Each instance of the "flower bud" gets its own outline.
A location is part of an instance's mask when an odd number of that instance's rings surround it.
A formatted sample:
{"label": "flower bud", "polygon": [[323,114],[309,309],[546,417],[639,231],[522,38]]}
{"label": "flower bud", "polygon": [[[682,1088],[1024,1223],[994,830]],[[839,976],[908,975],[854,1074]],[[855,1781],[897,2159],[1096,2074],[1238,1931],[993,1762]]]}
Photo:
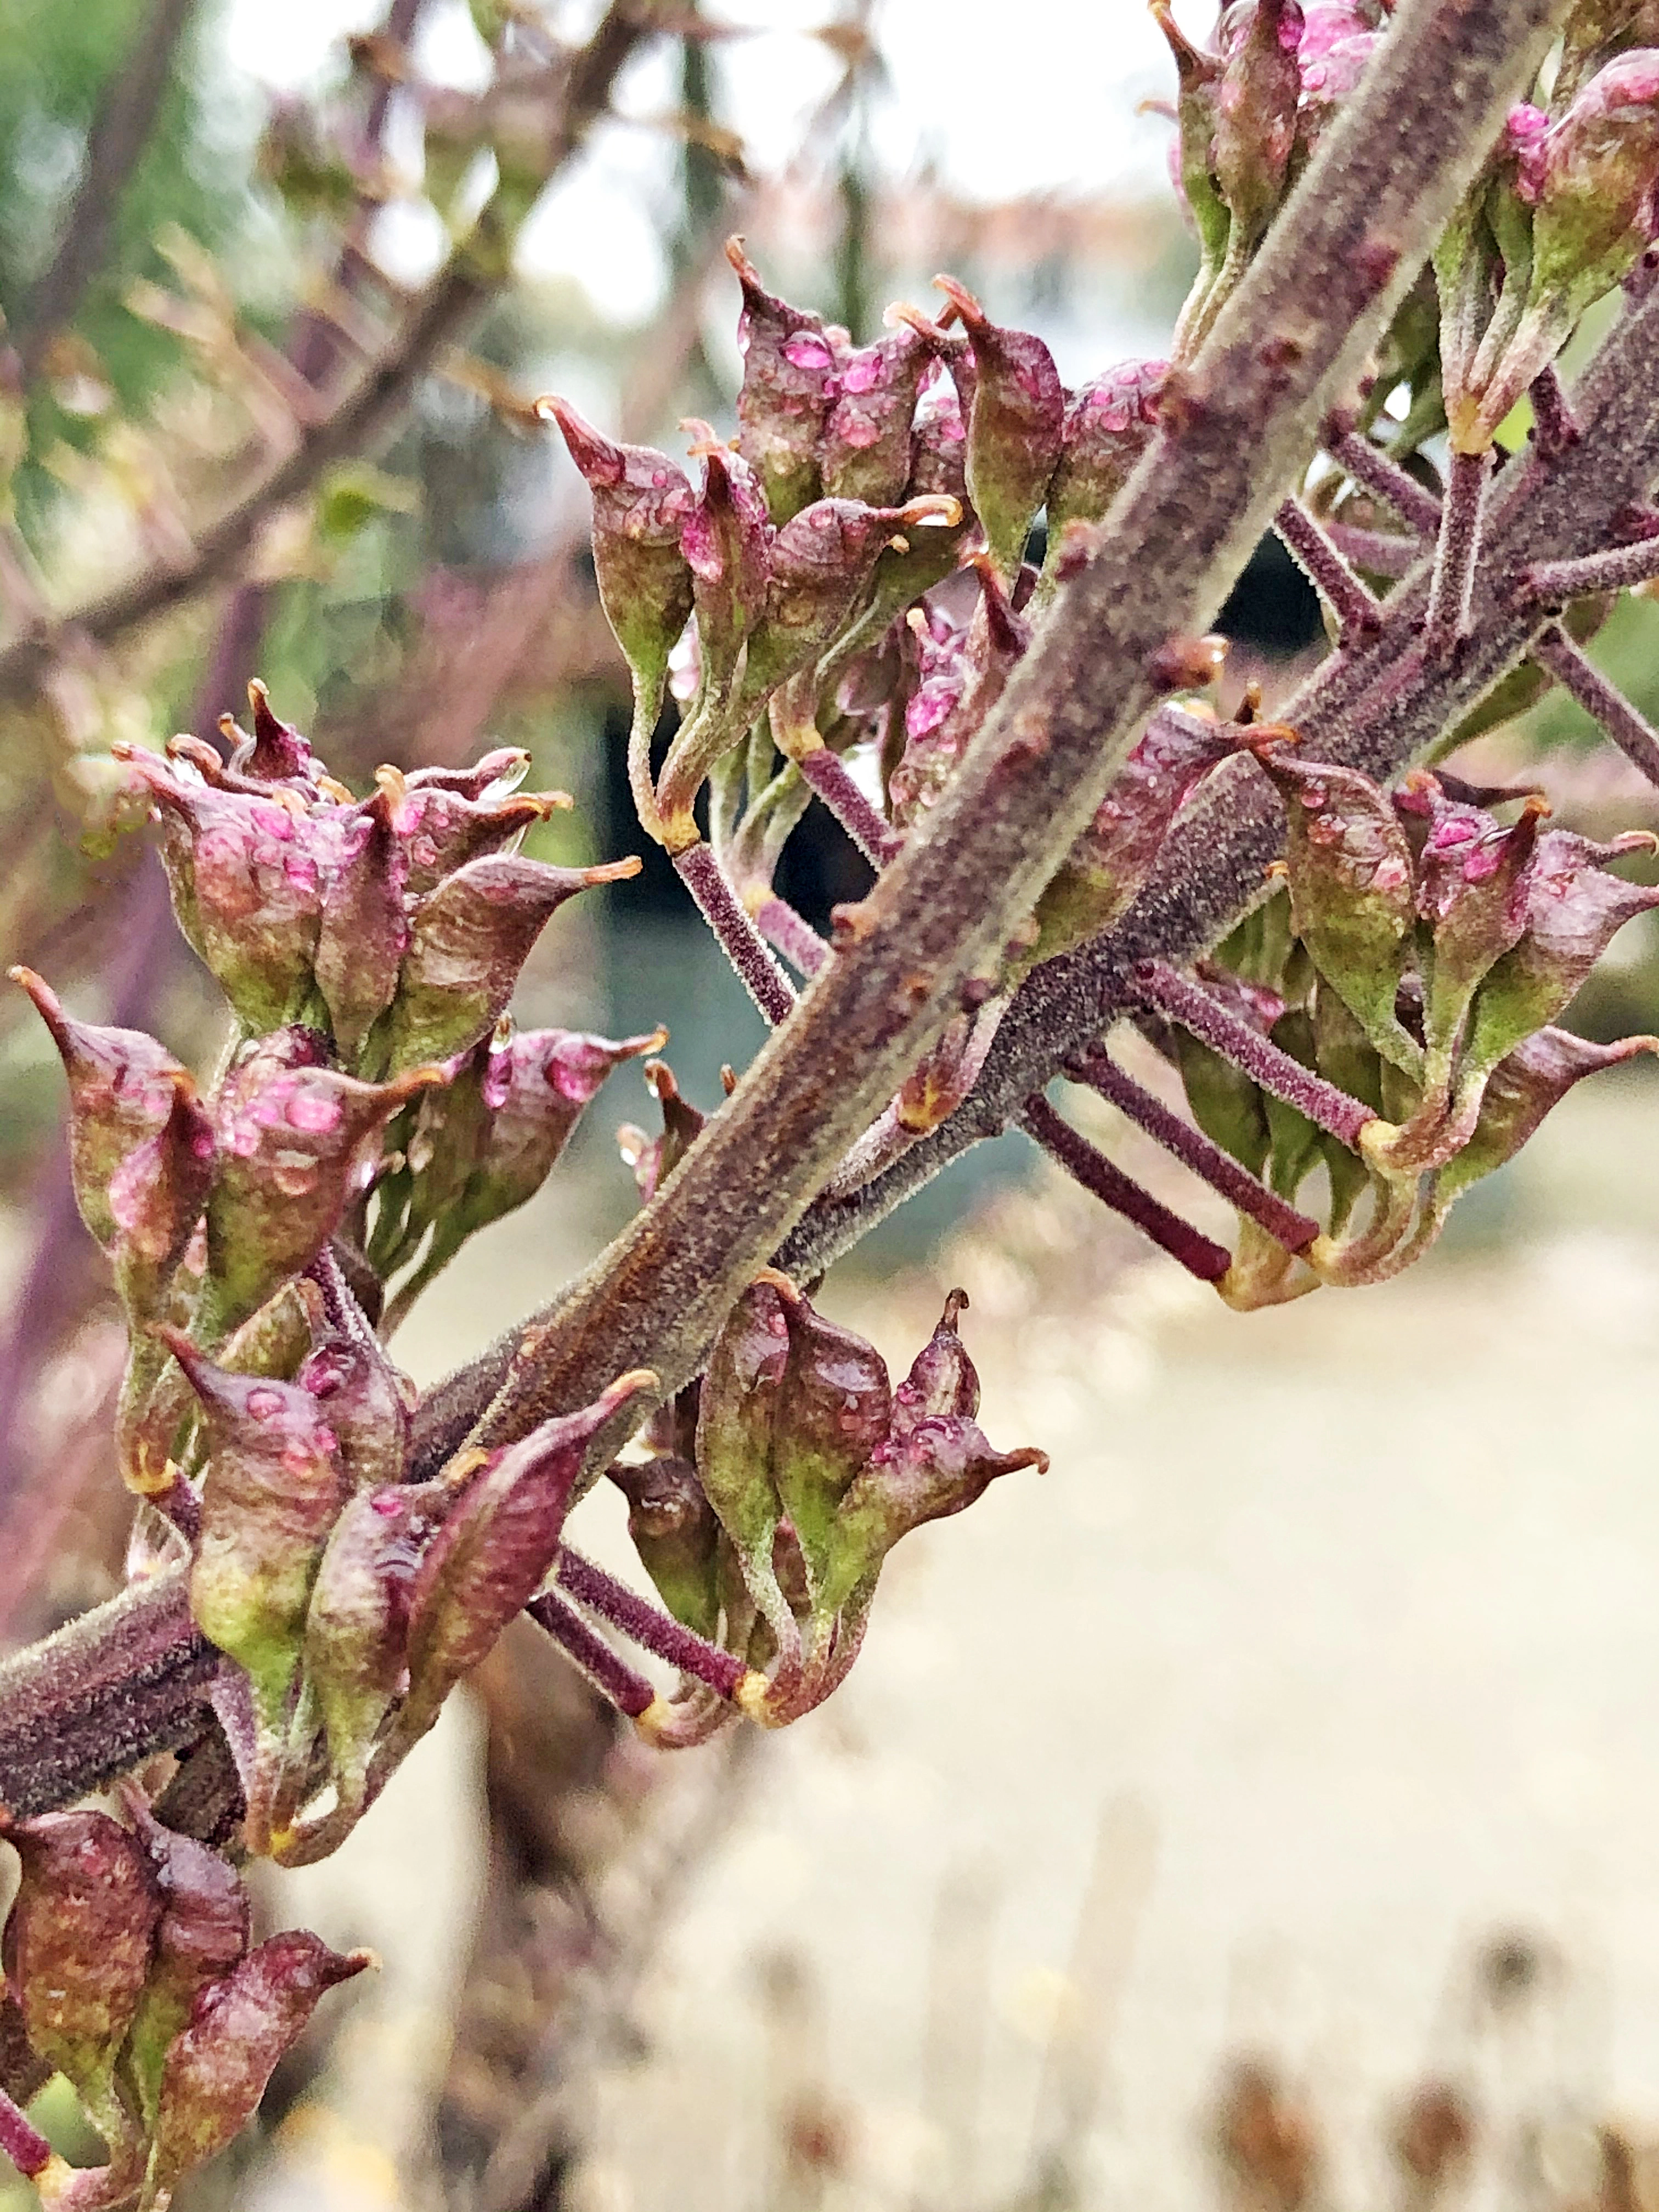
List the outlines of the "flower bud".
{"label": "flower bud", "polygon": [[243,1023],[251,1031],[265,1031],[300,1019],[308,1005],[321,916],[323,880],[337,858],[347,811],[331,805],[313,813],[291,785],[274,784],[267,797],[216,788],[136,747],[123,753],[149,789],[163,824],[162,855],[179,928],[215,976]]}
{"label": "flower bud", "polygon": [[593,1443],[632,1404],[641,1417],[658,1379],[647,1370],[619,1376],[595,1402],[573,1414],[552,1419],[495,1457],[462,1492],[422,1558],[410,1590],[408,1726],[428,1725],[453,1685],[485,1657],[507,1625],[537,1591],[553,1565],[571,1496]]}
{"label": "flower bud", "polygon": [[1224,254],[1231,219],[1217,188],[1212,166],[1221,67],[1216,57],[1194,46],[1176,24],[1167,0],[1153,0],[1152,12],[1174,56],[1178,82],[1176,108],[1177,138],[1173,161],[1178,191],[1198,234],[1205,271],[1213,275]]}
{"label": "flower bud", "polygon": [[641,871],[637,856],[599,866],[569,869],[503,854],[473,860],[440,883],[416,909],[396,999],[386,1018],[384,1048],[387,1073],[392,1076],[464,1051],[489,1032],[507,1005],[521,967],[541,931],[560,905],[587,886],[632,878]]}
{"label": "flower bud", "polygon": [[919,329],[902,322],[876,343],[852,352],[840,368],[837,397],[825,420],[819,451],[820,473],[825,495],[884,507],[903,501],[910,482],[914,417],[921,383],[933,364],[933,349]]}
{"label": "flower bud", "polygon": [[1473,1183],[1513,1158],[1553,1109],[1579,1079],[1644,1053],[1659,1054],[1659,1039],[1646,1036],[1628,1036],[1613,1044],[1599,1044],[1556,1027],[1545,1027],[1495,1066],[1486,1080],[1478,1121],[1470,1139],[1441,1167],[1434,1180],[1429,1212],[1435,1233],[1457,1197]]}
{"label": "flower bud", "polygon": [[775,1425],[790,1354],[789,1320],[780,1285],[769,1271],[750,1285],[735,1304],[714,1342],[702,1386],[696,1444],[697,1473],[705,1494],[736,1553],[746,1587],[781,1645],[796,1640],[793,1619],[773,1568],[774,1541],[783,1514],[772,1467]]}
{"label": "flower bud", "polygon": [[1051,353],[1040,338],[991,323],[976,299],[952,278],[937,279],[963,320],[977,372],[968,423],[967,487],[994,562],[1005,584],[1012,585],[1023,560],[1026,542],[1060,457],[1066,411],[1066,397]]}
{"label": "flower bud", "polygon": [[691,612],[693,578],[679,545],[681,527],[697,506],[696,495],[683,471],[668,457],[650,448],[617,445],[599,435],[564,400],[552,396],[537,402],[538,412],[557,423],[571,456],[592,493],[592,548],[597,583],[605,612],[638,686],[651,701],[659,698],[669,656]]}
{"label": "flower bud", "polygon": [[977,1373],[957,1329],[959,1316],[969,1304],[966,1291],[954,1288],[948,1295],[940,1320],[931,1340],[917,1356],[906,1378],[892,1392],[891,1431],[901,1439],[921,1419],[942,1417],[973,1419],[979,1410],[980,1388]]}
{"label": "flower bud", "polygon": [[1433,931],[1433,955],[1425,976],[1425,1029],[1431,1070],[1446,1060],[1456,1047],[1474,990],[1496,961],[1518,941],[1526,926],[1530,871],[1541,817],[1550,811],[1541,799],[1528,798],[1516,823],[1506,830],[1482,810],[1450,802],[1431,789],[1432,779],[1424,776],[1415,788],[1431,809],[1431,829],[1419,863],[1418,911]]}
{"label": "flower bud", "polygon": [[1297,119],[1296,150],[1298,165],[1305,162],[1335,117],[1353,95],[1381,40],[1382,33],[1373,29],[1359,29],[1345,37],[1322,38],[1311,52],[1310,37],[1315,15],[1352,20],[1350,10],[1312,9],[1297,54],[1302,88]]}
{"label": "flower bud", "polygon": [[1620,929],[1637,915],[1659,908],[1659,888],[1633,884],[1607,873],[1601,864],[1626,854],[1655,849],[1650,833],[1635,832],[1600,845],[1564,830],[1540,835],[1525,882],[1525,924],[1519,939],[1493,963],[1477,991],[1460,1077],[1460,1090],[1468,1073],[1489,1068],[1565,1011]]}
{"label": "flower bud", "polygon": [[228,2145],[254,2113],[273,2069],[301,2034],[323,1993],[375,1962],[366,1950],[339,1955],[307,1930],[291,1930],[272,1936],[243,1958],[229,1973],[204,1989],[190,2023],[168,2050],[162,2073],[156,2130],[146,2184],[146,2206],[164,2212],[180,2179]]}
{"label": "flower bud", "polygon": [[988,556],[975,556],[981,596],[967,629],[959,629],[935,609],[917,608],[906,618],[917,658],[920,682],[905,703],[905,745],[889,781],[895,825],[908,830],[942,796],[966,747],[989,715],[1030,642],[1030,626],[1015,610]]}
{"label": "flower bud", "polygon": [[56,995],[33,971],[18,966],[9,975],[29,994],[58,1048],[70,1086],[70,1175],[79,1209],[89,1230],[112,1255],[118,1291],[131,1316],[142,1321],[154,1314],[181,1259],[205,1203],[214,1162],[214,1136],[188,1072],[143,1033],[81,1024],[67,1016]]}
{"label": "flower bud", "polygon": [[325,1245],[361,1188],[386,1124],[400,1107],[437,1077],[431,1068],[414,1068],[384,1084],[368,1084],[325,1066],[292,1063],[307,1032],[282,1031],[263,1041],[231,1068],[212,1101],[218,1148],[218,1174],[207,1206],[208,1297],[213,1321],[221,1330],[234,1327],[260,1307],[283,1280],[304,1268]]}
{"label": "flower bud", "polygon": [[327,1537],[346,1494],[335,1435],[319,1400],[298,1385],[228,1372],[207,1360],[179,1330],[161,1333],[202,1402],[210,1448],[202,1498],[202,1529],[190,1583],[192,1615],[206,1638],[236,1662],[249,1678],[257,1723],[268,1740],[284,1730],[311,1589]]}
{"label": "flower bud", "polygon": [[415,1385],[392,1364],[359,1310],[351,1325],[325,1338],[307,1355],[295,1379],[319,1403],[324,1418],[336,1435],[338,1462],[349,1482],[358,1490],[402,1482],[409,1460],[410,1413],[416,1396]]}
{"label": "flower bud", "polygon": [[1298,0],[1243,0],[1224,16],[1220,36],[1224,64],[1218,94],[1212,162],[1218,189],[1231,216],[1228,257],[1237,263],[1260,241],[1285,192],[1294,138],[1301,81],[1297,56],[1304,25]]}
{"label": "flower bud", "polygon": [[726,254],[742,286],[744,306],[738,334],[744,368],[738,400],[740,453],[758,477],[772,520],[782,526],[817,495],[820,488],[817,457],[825,417],[836,391],[835,354],[821,318],[766,292],[739,240],[734,237],[726,243]]}
{"label": "flower bud", "polygon": [[7,1832],[21,1861],[21,1882],[4,1934],[4,1962],[8,1984],[18,2003],[29,2044],[41,2059],[67,2077],[115,2154],[128,2126],[113,2086],[118,2053],[143,1996],[162,1905],[149,1856],[141,1843],[106,1814],[88,1810],[47,1814],[14,1825]]}
{"label": "flower bud", "polygon": [[384,788],[356,812],[344,835],[338,862],[325,892],[314,959],[315,981],[326,1006],[336,1046],[347,1066],[356,1067],[374,1024],[392,1000],[410,934],[404,900],[410,883],[407,843],[393,830],[389,793]]}
{"label": "flower bud", "polygon": [[823,499],[809,505],[778,530],[771,544],[764,614],[750,640],[743,688],[745,699],[758,704],[793,673],[812,665],[845,626],[869,584],[878,558],[896,532],[954,530],[963,519],[957,501],[929,495],[896,508],[872,508],[853,500]]}
{"label": "flower bud", "polygon": [[1061,453],[1047,494],[1048,549],[1044,566],[1045,578],[1052,574],[1068,524],[1102,520],[1152,441],[1158,420],[1158,404],[1169,370],[1166,362],[1146,361],[1122,362],[1071,395],[1066,404]]}
{"label": "flower bud", "polygon": [[1571,101],[1585,81],[1601,65],[1631,46],[1659,47],[1659,0],[1576,0],[1565,25],[1564,48],[1552,96],[1558,109]]}
{"label": "flower bud", "polygon": [[252,736],[243,736],[226,764],[233,775],[264,783],[293,783],[305,787],[315,784],[321,771],[309,744],[296,729],[283,721],[271,709],[267,688],[257,678],[247,684],[253,727]]}
{"label": "flower bud", "polygon": [[1218,726],[1212,733],[1192,715],[1154,714],[1085,830],[1048,885],[1036,908],[1038,939],[1024,964],[1035,965],[1097,933],[1120,917],[1150,873],[1176,814],[1198,783],[1232,750],[1231,739]]}
{"label": "flower bud", "polygon": [[424,1545],[440,1522],[450,1494],[442,1484],[398,1485],[360,1492],[346,1501],[332,1527],[311,1590],[304,1631],[305,1675],[318,1704],[326,1736],[330,1775],[348,1814],[360,1813],[366,1800],[369,1756],[402,1680],[406,1665],[410,1595]]}
{"label": "flower bud", "polygon": [[715,1636],[720,1614],[719,1540],[720,1527],[690,1460],[669,1454],[635,1465],[613,1462],[609,1476],[627,1498],[629,1534],[641,1560],[667,1609],[680,1622],[708,1639]]}
{"label": "flower bud", "polygon": [[1275,746],[1257,757],[1284,798],[1289,832],[1286,852],[1293,927],[1320,974],[1347,1006],[1376,1051],[1410,1074],[1421,1068],[1421,1049],[1397,1020],[1395,1000],[1417,915],[1412,850],[1394,809],[1381,790],[1357,769],[1297,761]]}
{"label": "flower bud", "polygon": [[774,1279],[787,1329],[788,1352],[781,1385],[772,1402],[771,1473],[777,1496],[799,1540],[811,1595],[816,1601],[830,1571],[837,1508],[857,1474],[890,1430],[893,1401],[885,1363],[866,1340],[823,1318],[787,1278]]}
{"label": "flower bud", "polygon": [[705,423],[688,424],[700,437],[692,452],[705,459],[702,495],[682,522],[679,544],[690,569],[703,684],[715,697],[724,697],[732,682],[743,647],[764,610],[769,574],[772,531],[760,482],[747,461],[722,447]]}
{"label": "flower bud", "polygon": [[201,1992],[232,1971],[247,1952],[251,1931],[251,1903],[240,1875],[219,1851],[161,1825],[136,1790],[125,1801],[152,1868],[161,1904],[147,1981],[121,2056],[121,2077],[147,2134],[154,2130],[159,2107],[161,2081],[167,2049],[188,2023]]}
{"label": "flower bud", "polygon": [[940,374],[921,393],[912,428],[910,474],[908,489],[911,497],[929,494],[953,496],[967,504],[967,431],[958,392],[951,379]]}
{"label": "flower bud", "polygon": [[653,1139],[632,1125],[623,1125],[617,1132],[619,1149],[624,1162],[632,1170],[641,1203],[648,1203],[685,1155],[706,1124],[707,1117],[682,1096],[672,1070],[663,1061],[647,1061],[644,1073],[647,1085],[659,1104],[663,1120],[663,1131]]}

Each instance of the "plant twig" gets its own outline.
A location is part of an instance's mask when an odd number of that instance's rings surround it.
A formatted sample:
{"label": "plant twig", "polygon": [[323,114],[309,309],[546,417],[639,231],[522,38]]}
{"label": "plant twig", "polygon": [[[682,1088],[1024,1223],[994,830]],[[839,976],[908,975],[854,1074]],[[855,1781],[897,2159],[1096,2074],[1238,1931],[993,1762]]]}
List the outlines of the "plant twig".
{"label": "plant twig", "polygon": [[630,1718],[638,1719],[657,1699],[652,1684],[620,1658],[609,1644],[557,1594],[550,1590],[531,1601],[526,1609],[532,1618],[562,1648],[608,1700]]}
{"label": "plant twig", "polygon": [[617,1627],[633,1641],[730,1699],[748,1673],[745,1662],[687,1628],[580,1554],[562,1546],[554,1577],[562,1590]]}
{"label": "plant twig", "polygon": [[767,943],[805,977],[815,976],[830,957],[830,948],[795,908],[773,893],[758,903],[755,916],[756,924]]}
{"label": "plant twig", "polygon": [[1532,657],[1596,720],[1615,744],[1650,782],[1659,787],[1659,732],[1629,700],[1602,675],[1559,623],[1552,623],[1533,641]]}
{"label": "plant twig", "polygon": [[775,1026],[787,1019],[796,1002],[795,993],[747,910],[726,878],[713,848],[702,839],[672,854],[674,866],[687,886],[738,976],[769,1025]]}
{"label": "plant twig", "polygon": [[1032,1096],[1017,1119],[1020,1127],[1079,1184],[1139,1231],[1200,1281],[1218,1282],[1231,1267],[1231,1255],[1119,1170],[1040,1096]]}
{"label": "plant twig", "polygon": [[1659,577],[1659,538],[1650,538],[1586,556],[1533,564],[1524,572],[1523,585],[1540,602],[1559,606],[1573,599],[1616,592]]}
{"label": "plant twig", "polygon": [[1353,570],[1310,512],[1294,495],[1282,502],[1274,517],[1274,530],[1315,587],[1334,611],[1343,635],[1374,632],[1381,618],[1381,604]]}
{"label": "plant twig", "polygon": [[1303,1251],[1320,1232],[1320,1224],[1267,1188],[1199,1129],[1133,1079],[1103,1048],[1082,1054],[1067,1072],[1096,1091],[1225,1199],[1292,1252]]}
{"label": "plant twig", "polygon": [[1360,432],[1348,428],[1327,439],[1327,451],[1347,473],[1391,507],[1402,521],[1427,538],[1437,537],[1441,523],[1441,501]]}
{"label": "plant twig", "polygon": [[872,866],[878,871],[896,857],[903,839],[883,817],[854,780],[842,758],[826,744],[819,744],[793,756],[802,775]]}
{"label": "plant twig", "polygon": [[82,169],[54,256],[31,292],[16,341],[21,388],[27,391],[40,376],[53,343],[73,322],[88,288],[105,262],[125,187],[149,142],[172,75],[177,51],[194,11],[195,0],[155,0],[139,21],[137,36],[109,79],[88,137]]}
{"label": "plant twig", "polygon": [[1478,453],[1452,452],[1424,625],[1429,652],[1437,659],[1448,656],[1469,630],[1476,567],[1480,554],[1486,489],[1493,459],[1490,448]]}

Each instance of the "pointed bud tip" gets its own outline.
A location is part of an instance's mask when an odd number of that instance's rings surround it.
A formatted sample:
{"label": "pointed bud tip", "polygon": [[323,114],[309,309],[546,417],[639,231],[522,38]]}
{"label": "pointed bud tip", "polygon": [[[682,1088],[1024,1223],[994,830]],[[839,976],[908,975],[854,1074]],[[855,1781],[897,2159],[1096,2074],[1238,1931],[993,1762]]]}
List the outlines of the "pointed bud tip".
{"label": "pointed bud tip", "polygon": [[629,879],[640,874],[643,866],[641,856],[630,854],[611,862],[591,866],[579,872],[585,884],[590,886],[611,882]]}
{"label": "pointed bud tip", "polygon": [[534,403],[533,412],[543,422],[554,423],[561,433],[574,464],[590,483],[605,487],[621,482],[626,465],[619,447],[585,420],[569,403],[556,393],[539,397]]}
{"label": "pointed bud tip", "polygon": [[988,328],[989,321],[979,300],[954,277],[945,274],[939,274],[933,280],[935,287],[945,293],[955,314],[970,333]]}

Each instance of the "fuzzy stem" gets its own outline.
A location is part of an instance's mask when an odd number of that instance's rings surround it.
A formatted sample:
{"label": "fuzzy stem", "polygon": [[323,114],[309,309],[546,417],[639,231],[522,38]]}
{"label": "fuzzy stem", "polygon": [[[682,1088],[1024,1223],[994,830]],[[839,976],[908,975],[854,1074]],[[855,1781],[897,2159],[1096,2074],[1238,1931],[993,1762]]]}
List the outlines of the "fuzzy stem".
{"label": "fuzzy stem", "polygon": [[1131,980],[1135,994],[1148,1008],[1167,1016],[1266,1090],[1358,1153],[1363,1130],[1377,1118],[1373,1109],[1318,1076],[1230,1012],[1200,986],[1160,961],[1149,961],[1136,968]]}
{"label": "fuzzy stem", "polygon": [[1552,623],[1534,640],[1530,654],[1602,727],[1609,738],[1650,783],[1659,787],[1659,734],[1642,714],[1600,672],[1559,623]]}
{"label": "fuzzy stem", "polygon": [[1137,1227],[1153,1243],[1200,1280],[1215,1284],[1225,1275],[1232,1261],[1227,1249],[1206,1237],[1116,1168],[1040,1096],[1033,1095],[1018,1116],[1019,1126],[1059,1165],[1092,1195]]}
{"label": "fuzzy stem", "polygon": [[852,775],[841,757],[822,742],[793,756],[802,775],[872,866],[879,872],[896,857],[904,840],[886,823]]}
{"label": "fuzzy stem", "polygon": [[33,2125],[19,2106],[3,2090],[0,2090],[0,2149],[26,2178],[33,2179],[41,2173],[52,2158],[52,2148],[46,2138]]}
{"label": "fuzzy stem", "polygon": [[1332,545],[1350,563],[1391,579],[1403,577],[1424,556],[1421,541],[1395,533],[1369,530],[1329,520],[1321,526]]}
{"label": "fuzzy stem", "polygon": [[672,854],[674,866],[688,887],[741,981],[769,1026],[775,1027],[787,1018],[795,1003],[795,992],[723,872],[713,848],[701,839]]}
{"label": "fuzzy stem", "polygon": [[1274,519],[1275,531],[1294,559],[1335,614],[1343,640],[1374,632],[1381,622],[1381,604],[1352,568],[1310,511],[1294,495],[1284,501]]}
{"label": "fuzzy stem", "polygon": [[1492,451],[1489,447],[1475,453],[1452,451],[1425,623],[1425,646],[1432,657],[1445,658],[1470,630],[1475,572],[1480,552],[1486,487],[1492,466]]}
{"label": "fuzzy stem", "polygon": [[1408,526],[1427,538],[1437,536],[1441,526],[1441,501],[1411,474],[1357,431],[1347,429],[1327,441],[1327,451],[1348,475],[1384,501]]}
{"label": "fuzzy stem", "polygon": [[817,974],[830,956],[830,947],[793,907],[775,894],[769,894],[757,907],[755,915],[756,925],[767,943],[804,976],[809,978]]}
{"label": "fuzzy stem", "polygon": [[1289,1251],[1301,1252],[1320,1234],[1319,1224],[1270,1189],[1203,1133],[1137,1083],[1100,1048],[1080,1058],[1075,1067],[1076,1076],[1121,1111],[1180,1161]]}
{"label": "fuzzy stem", "polygon": [[626,1664],[599,1634],[556,1593],[549,1591],[532,1601],[526,1609],[532,1619],[559,1645],[607,1699],[630,1719],[638,1720],[658,1699],[651,1682]]}
{"label": "fuzzy stem", "polygon": [[1659,577],[1659,537],[1575,558],[1534,564],[1524,572],[1523,583],[1529,592],[1545,604],[1563,605],[1570,599],[1618,591]]}
{"label": "fuzzy stem", "polygon": [[638,1644],[730,1699],[749,1671],[744,1661],[696,1634],[584,1557],[562,1546],[554,1577],[562,1590],[612,1624]]}
{"label": "fuzzy stem", "polygon": [[1539,372],[1528,391],[1534,419],[1534,439],[1546,453],[1556,457],[1579,441],[1581,431],[1555,367],[1550,363]]}

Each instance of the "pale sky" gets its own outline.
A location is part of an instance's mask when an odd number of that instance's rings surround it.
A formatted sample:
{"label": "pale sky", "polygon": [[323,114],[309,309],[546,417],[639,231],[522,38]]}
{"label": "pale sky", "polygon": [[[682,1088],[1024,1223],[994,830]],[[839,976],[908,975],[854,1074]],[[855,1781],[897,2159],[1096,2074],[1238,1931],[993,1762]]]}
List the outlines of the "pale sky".
{"label": "pale sky", "polygon": [[[1018,11],[987,0],[878,0],[875,30],[890,70],[891,93],[874,122],[877,152],[885,171],[900,176],[924,159],[962,196],[992,203],[1036,192],[1069,198],[1157,183],[1171,128],[1163,118],[1134,113],[1140,99],[1173,91],[1173,70],[1142,0],[1036,0]],[[603,312],[630,323],[647,316],[661,295],[665,272],[651,204],[673,151],[661,134],[635,124],[605,126],[542,206],[526,236],[522,258],[531,271],[576,277]],[[755,33],[719,48],[726,94],[722,114],[743,134],[753,168],[771,174],[787,164],[806,118],[835,81],[835,63],[806,33],[839,12],[833,0],[730,0],[719,14]],[[382,15],[384,0],[232,0],[226,34],[230,63],[258,86],[297,91],[327,72],[341,33],[369,26]],[[418,56],[427,74],[465,85],[481,77],[484,57],[463,0],[433,0]],[[647,58],[625,77],[617,104],[624,117],[651,118],[676,104],[668,58]],[[442,241],[416,222],[395,216],[381,245],[412,277],[435,259]]]}

